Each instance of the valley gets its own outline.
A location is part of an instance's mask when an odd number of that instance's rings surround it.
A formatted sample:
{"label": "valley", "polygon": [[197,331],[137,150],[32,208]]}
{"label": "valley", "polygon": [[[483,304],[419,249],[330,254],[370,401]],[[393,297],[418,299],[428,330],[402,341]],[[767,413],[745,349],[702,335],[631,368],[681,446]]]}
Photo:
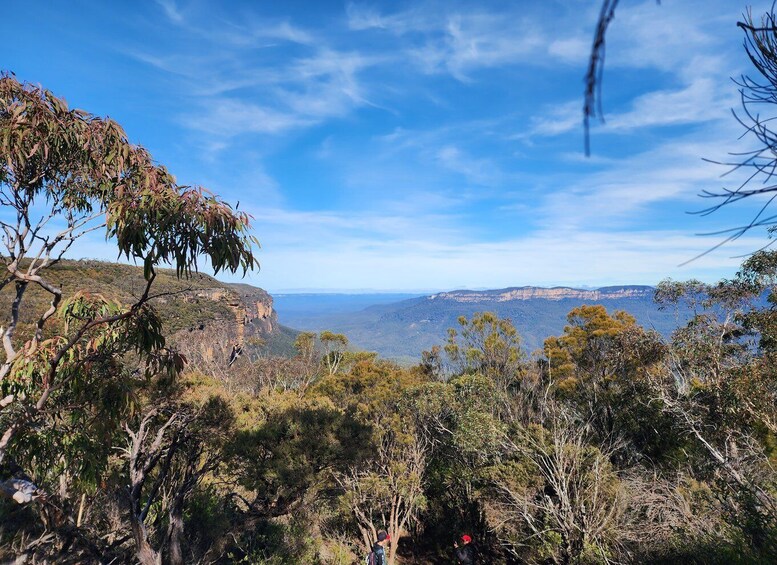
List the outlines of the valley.
{"label": "valley", "polygon": [[567,321],[566,316],[572,309],[584,304],[603,304],[609,312],[623,310],[634,316],[639,324],[666,337],[679,325],[686,321],[687,316],[678,316],[674,310],[661,310],[653,299],[654,288],[650,286],[614,286],[595,289],[578,289],[566,287],[545,288],[526,286],[484,291],[462,290],[437,293],[425,296],[414,296],[369,294],[365,295],[287,294],[274,299],[280,323],[301,330],[319,332],[325,330],[346,334],[353,348],[377,352],[381,356],[407,364],[417,363],[422,351],[445,343],[448,328],[456,327],[459,316],[471,317],[475,312],[491,311],[512,321],[522,338],[525,351],[529,353],[541,347],[545,338],[562,333]]}

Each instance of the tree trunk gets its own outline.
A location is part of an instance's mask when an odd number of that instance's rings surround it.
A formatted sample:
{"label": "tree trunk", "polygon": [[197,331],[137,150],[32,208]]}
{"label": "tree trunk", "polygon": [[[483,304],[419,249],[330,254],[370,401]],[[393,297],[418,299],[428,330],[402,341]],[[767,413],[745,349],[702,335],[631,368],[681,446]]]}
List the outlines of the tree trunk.
{"label": "tree trunk", "polygon": [[388,565],[395,565],[397,547],[398,539],[394,540],[392,537],[392,542],[390,545],[388,559]]}
{"label": "tree trunk", "polygon": [[136,555],[141,565],[162,565],[161,555],[152,548],[148,542],[146,529],[144,525],[133,517],[132,522],[132,531],[136,546]]}
{"label": "tree trunk", "polygon": [[182,539],[184,530],[183,511],[183,496],[179,495],[175,499],[169,514],[169,524],[168,528],[169,546],[169,565],[184,565],[184,561],[182,551]]}

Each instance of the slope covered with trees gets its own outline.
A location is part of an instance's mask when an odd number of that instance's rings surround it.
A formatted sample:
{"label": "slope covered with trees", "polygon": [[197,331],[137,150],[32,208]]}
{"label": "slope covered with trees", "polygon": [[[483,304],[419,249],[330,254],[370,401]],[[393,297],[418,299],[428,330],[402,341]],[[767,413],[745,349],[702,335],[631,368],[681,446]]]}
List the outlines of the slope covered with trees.
{"label": "slope covered with trees", "polygon": [[665,281],[655,295],[665,308],[690,308],[695,315],[668,340],[638,325],[631,315],[592,304],[572,309],[562,332],[546,340],[541,355],[529,358],[512,323],[490,312],[461,318],[445,342],[425,353],[412,368],[403,368],[370,354],[348,352],[345,335],[299,333],[293,358],[242,356],[238,372],[220,372],[199,357],[178,374],[140,375],[131,354],[122,356],[128,372],[100,382],[86,381],[79,405],[63,397],[12,445],[4,471],[21,488],[0,506],[3,557],[55,562],[355,563],[381,528],[389,530],[393,541],[389,557],[391,563],[445,563],[450,561],[453,539],[464,532],[474,537],[482,558],[492,563],[761,563],[775,559],[775,474],[773,467],[777,391],[773,374],[775,311],[757,300],[775,281],[777,255],[762,252],[746,262],[736,279],[715,285]]}

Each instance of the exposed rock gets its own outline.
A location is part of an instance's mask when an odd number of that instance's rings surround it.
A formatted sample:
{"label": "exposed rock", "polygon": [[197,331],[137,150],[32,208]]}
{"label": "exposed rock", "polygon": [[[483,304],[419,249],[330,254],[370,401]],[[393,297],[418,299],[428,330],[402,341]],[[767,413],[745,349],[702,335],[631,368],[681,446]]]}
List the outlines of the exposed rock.
{"label": "exposed rock", "polygon": [[649,286],[630,286],[606,287],[590,290],[565,287],[545,288],[526,286],[498,290],[476,291],[459,291],[443,292],[429,296],[428,300],[447,300],[464,303],[499,302],[539,299],[556,300],[569,299],[597,301],[652,296],[654,289]]}
{"label": "exposed rock", "polygon": [[[272,297],[262,289],[244,284],[232,284],[227,288],[218,288],[196,289],[184,294],[182,299],[186,302],[197,303],[202,300],[217,302],[223,302],[234,314],[235,321],[233,329],[238,342],[242,343],[246,336],[266,335],[272,333],[277,327],[277,314],[274,309]],[[199,330],[205,329],[202,324],[198,326]]]}
{"label": "exposed rock", "polygon": [[277,314],[273,307],[273,299],[267,292],[259,288],[244,284],[232,284],[231,286],[238,294],[245,312],[243,319],[244,325],[255,327],[255,333],[264,334],[272,333],[277,327]]}
{"label": "exposed rock", "polygon": [[[232,284],[222,283],[223,287],[191,289],[183,294],[184,301],[205,306],[204,302],[212,302],[221,307],[222,316],[210,317],[203,322],[180,331],[174,337],[178,347],[191,359],[230,368],[244,352],[249,352],[273,339],[275,333],[280,331],[272,297],[262,289],[244,284]],[[211,307],[209,311],[219,311]]]}

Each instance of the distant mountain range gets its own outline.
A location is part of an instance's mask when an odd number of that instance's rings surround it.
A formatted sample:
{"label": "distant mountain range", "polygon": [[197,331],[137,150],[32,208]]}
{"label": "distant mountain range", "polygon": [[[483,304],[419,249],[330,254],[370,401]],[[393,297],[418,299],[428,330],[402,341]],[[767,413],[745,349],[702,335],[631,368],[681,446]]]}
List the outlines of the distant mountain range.
{"label": "distant mountain range", "polygon": [[673,309],[661,311],[653,300],[654,288],[649,286],[614,286],[595,289],[580,289],[565,287],[544,288],[527,286],[493,290],[478,291],[460,290],[423,296],[391,295],[336,295],[316,294],[275,296],[275,308],[282,324],[302,330],[315,331],[329,330],[346,334],[354,348],[375,351],[382,356],[405,362],[417,362],[423,350],[445,343],[448,328],[458,327],[457,318],[462,315],[469,317],[480,311],[492,311],[500,316],[511,320],[521,335],[527,353],[540,348],[545,338],[560,334],[567,322],[566,317],[570,310],[584,304],[603,304],[609,312],[624,310],[634,316],[640,324],[667,336],[682,322]]}
{"label": "distant mountain range", "polygon": [[578,289],[566,287],[556,287],[548,288],[525,286],[496,290],[474,291],[464,290],[438,293],[427,297],[431,300],[448,300],[469,303],[507,302],[521,300],[543,299],[548,300],[562,300],[567,299],[592,301],[628,298],[652,298],[654,291],[654,287],[644,286],[622,286],[604,287],[596,289]]}

